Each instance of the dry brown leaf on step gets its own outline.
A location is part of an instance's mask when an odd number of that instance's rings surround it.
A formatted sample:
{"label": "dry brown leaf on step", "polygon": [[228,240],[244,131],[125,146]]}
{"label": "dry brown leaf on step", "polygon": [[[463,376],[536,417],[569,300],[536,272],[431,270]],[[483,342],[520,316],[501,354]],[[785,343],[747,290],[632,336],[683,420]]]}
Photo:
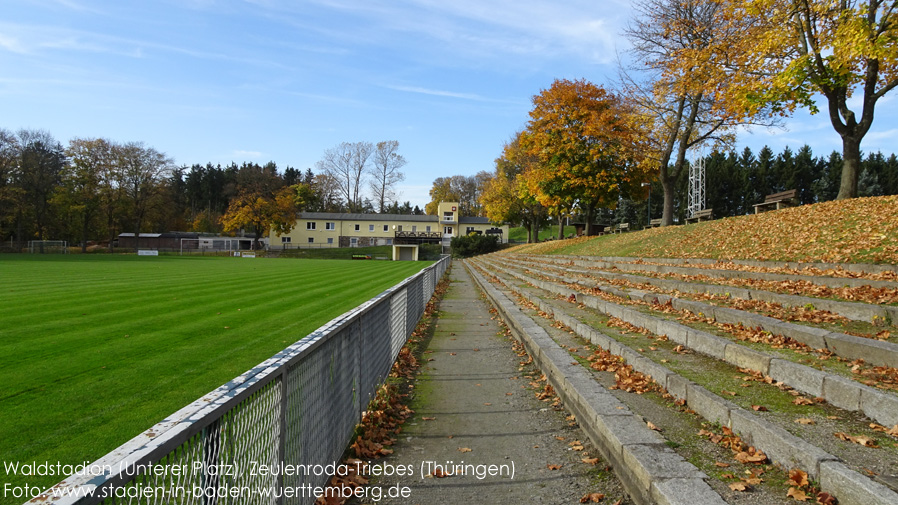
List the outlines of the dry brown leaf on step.
{"label": "dry brown leaf on step", "polygon": [[807,478],[807,473],[799,469],[792,469],[789,473],[789,478],[787,484],[798,487],[803,487],[807,486],[809,482]]}
{"label": "dry brown leaf on step", "polygon": [[767,407],[759,405],[752,405],[752,410],[761,412],[765,412],[768,411]]}
{"label": "dry brown leaf on step", "polygon": [[427,421],[431,421],[437,419],[434,417],[425,417],[427,416],[423,417],[420,419]]}
{"label": "dry brown leaf on step", "polygon": [[816,502],[820,505],[836,505],[837,503],[836,498],[828,493],[822,492],[817,494],[817,498]]}
{"label": "dry brown leaf on step", "polygon": [[581,461],[586,464],[593,465],[593,466],[597,464],[599,460],[599,458],[595,458],[583,457]]}
{"label": "dry brown leaf on step", "polygon": [[797,501],[807,501],[809,497],[805,493],[805,492],[800,489],[795,488],[791,487],[787,493],[787,497],[791,497]]}
{"label": "dry brown leaf on step", "polygon": [[601,493],[590,493],[585,495],[580,499],[580,503],[598,503],[604,499],[605,495]]}
{"label": "dry brown leaf on step", "polygon": [[550,470],[558,470],[562,468],[563,464],[548,464],[547,467]]}
{"label": "dry brown leaf on step", "polygon": [[472,449],[465,447],[462,447],[458,448],[458,451],[462,453],[471,452],[472,452]]}
{"label": "dry brown leaf on step", "polygon": [[807,418],[799,418],[794,420],[794,422],[799,424],[806,425],[812,425],[816,424],[814,420]]}
{"label": "dry brown leaf on step", "polygon": [[722,468],[726,468],[730,466],[728,463],[722,462],[715,462],[715,466]]}
{"label": "dry brown leaf on step", "polygon": [[649,421],[648,421],[646,424],[649,429],[656,431],[663,431],[651,422]]}
{"label": "dry brown leaf on step", "polygon": [[744,492],[748,490],[749,490],[749,486],[746,484],[742,482],[735,482],[729,484],[729,488],[734,491]]}

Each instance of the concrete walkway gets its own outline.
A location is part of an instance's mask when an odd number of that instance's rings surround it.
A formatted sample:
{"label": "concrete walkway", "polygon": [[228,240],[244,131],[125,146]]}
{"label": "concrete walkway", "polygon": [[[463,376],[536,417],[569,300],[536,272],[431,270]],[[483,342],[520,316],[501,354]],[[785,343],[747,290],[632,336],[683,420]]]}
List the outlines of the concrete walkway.
{"label": "concrete walkway", "polygon": [[[511,504],[525,503],[562,504],[577,503],[586,493],[604,493],[606,503],[614,503],[620,498],[629,503],[618,481],[601,460],[594,466],[580,461],[585,457],[597,457],[585,434],[566,420],[564,412],[554,410],[549,403],[536,399],[529,374],[536,370],[532,365],[522,366],[523,359],[512,350],[511,341],[492,317],[463,264],[455,261],[450,272],[451,285],[440,306],[438,326],[422,359],[426,361],[414,390],[412,407],[417,413],[406,424],[395,446],[393,455],[376,463],[389,472],[404,471],[405,476],[391,475],[374,478],[372,484],[386,495],[390,488],[405,487],[406,498],[383,498],[379,503],[400,504],[459,504],[482,503]],[[584,451],[572,450],[571,442],[583,441]],[[442,473],[452,475],[444,478],[431,477]],[[359,503],[374,503],[370,498]]]}

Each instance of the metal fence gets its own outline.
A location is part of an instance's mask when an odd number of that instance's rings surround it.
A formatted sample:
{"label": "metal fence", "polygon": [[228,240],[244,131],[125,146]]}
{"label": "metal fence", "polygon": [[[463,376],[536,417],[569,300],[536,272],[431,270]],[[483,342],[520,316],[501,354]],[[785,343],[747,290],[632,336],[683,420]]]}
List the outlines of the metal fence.
{"label": "metal fence", "polygon": [[443,259],[334,320],[259,365],[180,410],[29,502],[84,505],[97,503],[260,504],[304,504],[314,502],[312,488],[327,484],[329,464],[338,463],[366,407],[386,378],[396,358],[424,311],[427,303],[448,266],[449,258]]}

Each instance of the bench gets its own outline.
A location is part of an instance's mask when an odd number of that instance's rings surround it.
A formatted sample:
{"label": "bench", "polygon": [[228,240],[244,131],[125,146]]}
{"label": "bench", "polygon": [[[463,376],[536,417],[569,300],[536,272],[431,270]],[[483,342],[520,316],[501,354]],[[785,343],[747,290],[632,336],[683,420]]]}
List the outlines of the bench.
{"label": "bench", "polygon": [[622,233],[628,231],[629,229],[629,223],[620,223],[614,228],[614,232],[618,233]]}
{"label": "bench", "polygon": [[697,211],[692,217],[686,218],[686,223],[688,224],[692,222],[700,222],[706,220],[713,220],[713,209],[702,209],[704,210]]}
{"label": "bench", "polygon": [[651,219],[650,222],[650,226],[651,228],[658,227],[661,225],[662,221],[661,217],[657,219]]}
{"label": "bench", "polygon": [[763,203],[753,205],[756,214],[768,210],[778,210],[782,208],[790,207],[798,204],[797,195],[797,190],[790,190],[767,195]]}

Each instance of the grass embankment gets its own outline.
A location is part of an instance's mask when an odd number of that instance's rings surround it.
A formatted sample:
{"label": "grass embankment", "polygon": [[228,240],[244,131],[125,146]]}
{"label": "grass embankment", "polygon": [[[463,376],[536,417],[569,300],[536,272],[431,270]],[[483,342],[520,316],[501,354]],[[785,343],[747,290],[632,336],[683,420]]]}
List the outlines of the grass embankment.
{"label": "grass embankment", "polygon": [[[538,233],[539,240],[548,240],[557,239],[558,235],[558,225],[550,225],[545,227],[541,227]],[[527,238],[527,229],[523,227],[515,227],[509,229],[509,235],[508,239],[515,242],[526,242]],[[564,226],[564,236],[572,236],[575,232],[575,226]]]}
{"label": "grass embankment", "polygon": [[755,260],[842,262],[855,263],[898,263],[898,195],[827,202],[752,215],[727,218],[683,226],[673,226],[592,238],[582,238],[519,246],[509,251],[533,254],[559,254],[672,258],[750,259]]}
{"label": "grass embankment", "polygon": [[[0,255],[0,385],[0,461],[75,464],[96,459],[195,399],[237,376],[330,320],[422,269],[428,263],[372,261],[300,261],[230,258],[103,256],[89,255],[55,256]],[[0,483],[50,486],[65,476],[31,477],[4,474],[0,472]]]}

